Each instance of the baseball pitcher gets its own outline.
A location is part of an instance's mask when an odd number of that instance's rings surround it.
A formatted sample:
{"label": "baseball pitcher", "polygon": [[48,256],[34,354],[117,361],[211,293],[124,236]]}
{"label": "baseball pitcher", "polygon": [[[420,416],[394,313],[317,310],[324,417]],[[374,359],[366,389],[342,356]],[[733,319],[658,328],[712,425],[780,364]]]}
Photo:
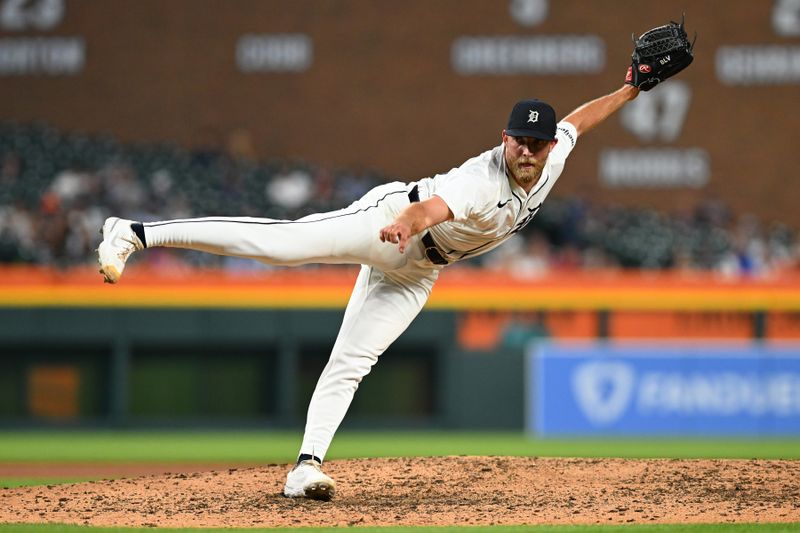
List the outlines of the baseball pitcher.
{"label": "baseball pitcher", "polygon": [[104,222],[98,253],[100,271],[108,283],[118,282],[130,253],[159,246],[192,249],[217,254],[254,259],[272,265],[292,266],[313,263],[362,265],[336,340],[309,404],[304,436],[296,466],[288,473],[283,495],[328,500],[335,494],[335,482],[321,471],[322,461],[359,385],[379,357],[408,326],[423,307],[441,270],[450,264],[488,252],[525,227],[536,214],[563,171],[566,160],[581,136],[608,118],[642,90],[649,90],[691,64],[693,43],[689,43],[682,23],[672,23],[651,30],[635,40],[635,48],[624,85],[615,91],[582,105],[558,122],[553,107],[535,98],[514,104],[499,145],[442,174],[409,183],[394,182],[378,186],[343,210],[311,215],[295,221],[245,217],[215,217],[143,223],[111,217]]}

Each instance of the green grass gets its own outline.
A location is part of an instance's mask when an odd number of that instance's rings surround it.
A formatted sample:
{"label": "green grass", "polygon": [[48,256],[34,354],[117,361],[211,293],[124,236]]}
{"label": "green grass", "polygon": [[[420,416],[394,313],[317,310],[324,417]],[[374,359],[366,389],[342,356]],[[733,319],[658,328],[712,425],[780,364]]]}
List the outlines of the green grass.
{"label": "green grass", "polygon": [[[538,533],[718,533],[726,532],[741,533],[755,532],[760,533],[800,532],[800,524],[694,524],[692,525],[636,525],[614,526],[530,526],[450,527],[355,527],[346,529],[360,533],[422,533],[426,532],[443,533],[465,532],[470,533],[521,533],[525,532]],[[116,532],[131,533],[137,531],[153,531],[153,528],[89,528],[81,526],[55,525],[0,525],[0,532],[15,533],[107,533]],[[288,528],[266,529],[186,529],[158,528],[158,533],[228,533],[288,532],[295,533],[341,532],[344,528]]]}
{"label": "green grass", "polygon": [[[727,458],[800,459],[800,439],[638,439],[534,440],[520,433],[437,432],[368,432],[342,431],[336,437],[327,459],[369,457],[463,455],[503,455],[516,456],[668,458]],[[150,462],[189,463],[193,462],[234,463],[291,462],[296,455],[301,439],[300,432],[270,431],[232,432],[226,431],[7,431],[0,433],[0,462]]]}
{"label": "green grass", "polygon": [[98,479],[95,477],[70,477],[66,478],[62,477],[54,478],[50,477],[32,478],[0,477],[0,488],[9,488],[34,485],[51,485],[69,483],[75,483],[83,481],[88,481]]}

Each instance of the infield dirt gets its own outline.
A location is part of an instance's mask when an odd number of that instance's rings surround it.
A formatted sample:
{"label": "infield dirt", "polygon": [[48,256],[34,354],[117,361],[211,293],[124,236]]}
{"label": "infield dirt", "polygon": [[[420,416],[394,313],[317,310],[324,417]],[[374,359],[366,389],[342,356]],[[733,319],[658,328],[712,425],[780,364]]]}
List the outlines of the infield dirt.
{"label": "infield dirt", "polygon": [[[694,523],[733,522],[800,522],[800,461],[732,460],[659,460],[490,457],[437,457],[346,460],[326,462],[325,471],[337,481],[337,496],[330,502],[287,499],[280,494],[289,465],[236,468],[162,474],[70,484],[0,489],[0,523],[71,523],[103,526],[212,527],[279,527],[284,526],[557,524]],[[60,466],[58,475],[67,475],[66,465]]]}

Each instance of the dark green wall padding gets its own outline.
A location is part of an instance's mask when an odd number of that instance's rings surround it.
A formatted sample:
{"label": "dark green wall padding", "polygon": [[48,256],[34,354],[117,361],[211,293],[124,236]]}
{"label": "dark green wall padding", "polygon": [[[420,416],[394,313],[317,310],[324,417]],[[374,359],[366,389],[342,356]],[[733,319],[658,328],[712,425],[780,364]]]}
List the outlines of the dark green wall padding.
{"label": "dark green wall padding", "polygon": [[[302,428],[308,401],[335,339],[343,311],[320,310],[82,309],[0,309],[0,424],[7,426],[46,425],[52,424],[125,426],[172,425],[246,425]],[[470,429],[522,429],[523,420],[523,350],[520,345],[491,352],[465,352],[456,347],[455,312],[423,311],[407,331],[391,346],[360,385],[344,426],[361,427],[432,427]],[[30,416],[27,399],[27,375],[32,366],[57,363],[76,366],[80,375],[79,405],[80,417],[76,420],[50,420]]]}

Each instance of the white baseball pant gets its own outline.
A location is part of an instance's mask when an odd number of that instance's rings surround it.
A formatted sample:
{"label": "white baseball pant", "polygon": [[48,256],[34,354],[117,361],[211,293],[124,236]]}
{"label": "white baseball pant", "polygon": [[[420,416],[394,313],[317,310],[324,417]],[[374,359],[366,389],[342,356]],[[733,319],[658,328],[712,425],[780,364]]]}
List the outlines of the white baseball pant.
{"label": "white baseball pant", "polygon": [[214,217],[143,223],[147,247],[163,246],[192,249],[222,255],[250,258],[273,265],[292,266],[313,263],[340,264],[362,264],[361,269],[344,315],[343,321],[328,362],[319,379],[309,405],[304,436],[300,452],[324,459],[334,435],[349,407],[358,385],[380,356],[405,330],[424,305],[441,268],[431,264],[424,256],[419,236],[413,237],[403,255],[397,245],[379,241],[379,230],[389,224],[409,203],[407,183],[394,182],[376,187],[346,208],[332,212],[310,215],[295,221],[242,217]]}

